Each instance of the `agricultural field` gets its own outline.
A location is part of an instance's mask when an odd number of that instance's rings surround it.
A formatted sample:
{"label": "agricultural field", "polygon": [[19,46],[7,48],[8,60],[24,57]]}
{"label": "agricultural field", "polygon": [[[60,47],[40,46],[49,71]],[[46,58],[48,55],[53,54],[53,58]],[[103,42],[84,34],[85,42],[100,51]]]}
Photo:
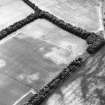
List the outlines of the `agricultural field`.
{"label": "agricultural field", "polygon": [[[93,55],[92,55],[87,51],[88,47],[87,39],[77,36],[74,31],[67,30],[69,26],[68,24],[71,24],[71,26],[78,27],[91,33],[95,33],[99,36],[104,38],[105,34],[104,33],[104,20],[103,22],[104,14],[104,7],[105,3],[101,0],[30,0],[30,2],[37,6],[43,11],[48,14],[52,14],[52,21],[48,18],[42,18],[38,13],[34,6],[34,8],[27,4],[27,0],[0,0],[0,60],[0,105],[23,105],[28,102],[29,99],[42,89],[61,73],[70,64],[76,59],[80,57],[86,57],[85,61],[80,69],[72,74],[69,79],[53,92],[54,93],[41,104],[46,105],[104,105],[105,103],[105,82],[104,84],[105,78],[105,73],[104,68],[105,64],[105,56],[104,52],[105,48],[104,46],[100,51]],[[81,32],[77,30],[77,33]],[[6,37],[2,37],[3,34]]]}

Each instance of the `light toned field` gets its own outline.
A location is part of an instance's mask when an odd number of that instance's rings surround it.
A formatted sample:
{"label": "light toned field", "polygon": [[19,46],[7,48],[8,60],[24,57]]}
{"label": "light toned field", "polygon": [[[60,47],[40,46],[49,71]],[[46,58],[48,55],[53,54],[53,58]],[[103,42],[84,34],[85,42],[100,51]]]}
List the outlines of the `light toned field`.
{"label": "light toned field", "polygon": [[[0,0],[0,30],[1,30],[9,26],[10,25],[11,25],[16,22],[18,22],[18,21],[23,19],[30,14],[33,13],[33,10],[25,4],[20,0],[13,0],[15,1],[11,0],[6,0],[8,1],[4,0]],[[1,2],[2,1],[4,2]]]}
{"label": "light toned field", "polygon": [[[31,89],[32,87],[36,91],[40,89],[53,79],[56,75],[62,71],[64,67],[77,57],[85,52],[85,50],[87,47],[87,45],[85,41],[70,34],[66,32],[45,20],[38,20],[24,27],[16,32],[12,34],[8,37],[2,40],[0,44],[0,72],[5,76],[12,79],[18,83],[22,84],[25,87]],[[9,103],[4,100],[1,102],[9,105]],[[9,101],[12,103],[13,98],[11,97]],[[3,87],[5,87],[5,89],[9,89],[8,85]],[[3,80],[1,79],[2,84],[4,82],[4,78]],[[15,96],[15,89],[13,95]],[[3,91],[2,88],[0,91]],[[14,102],[16,101],[14,98]]]}

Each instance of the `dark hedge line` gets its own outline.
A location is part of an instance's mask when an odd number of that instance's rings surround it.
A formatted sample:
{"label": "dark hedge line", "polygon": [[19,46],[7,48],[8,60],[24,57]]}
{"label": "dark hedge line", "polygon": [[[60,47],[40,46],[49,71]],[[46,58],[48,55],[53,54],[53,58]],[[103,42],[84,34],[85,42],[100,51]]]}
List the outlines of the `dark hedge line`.
{"label": "dark hedge line", "polygon": [[37,6],[29,0],[23,0],[26,4],[30,6],[32,9],[36,11],[37,10],[41,12],[40,18],[46,19],[47,20],[51,22],[61,28],[64,29],[64,30],[69,32],[77,36],[82,38],[82,39],[86,40],[88,36],[95,34],[96,33],[89,32],[84,29],[83,29],[79,27],[74,26],[69,23],[66,23],[66,22],[62,20],[50,13],[46,11],[39,9],[38,6]]}
{"label": "dark hedge line", "polygon": [[89,36],[86,41],[87,41],[88,45],[89,45],[87,49],[88,53],[93,54],[95,53],[105,45],[105,41],[104,38],[101,37],[101,36],[94,34],[93,34]]}
{"label": "dark hedge line", "polygon": [[37,6],[29,0],[23,0],[23,2],[24,2],[30,7],[34,10],[36,11],[40,11],[42,10],[37,7],[39,6]]}
{"label": "dark hedge line", "polygon": [[39,91],[39,92],[30,98],[28,102],[23,105],[39,105],[43,103],[46,99],[47,97],[48,99],[48,95],[49,96],[63,83],[69,78],[70,78],[70,77],[72,74],[73,73],[79,69],[79,66],[80,68],[83,62],[82,58],[77,58],[79,59],[75,60],[66,68],[54,79],[43,88],[40,90]]}
{"label": "dark hedge line", "polygon": [[49,13],[50,12],[43,11],[43,14],[42,12],[41,18],[43,18],[51,22],[57,26],[63,29],[64,30],[69,32],[75,35],[76,36],[77,36],[85,40],[86,40],[86,39],[91,33],[86,31],[86,30],[83,29],[79,27],[74,26],[69,23],[67,23],[61,19],[60,19],[57,17]]}
{"label": "dark hedge line", "polygon": [[33,9],[36,11],[36,9],[40,11],[41,11],[42,14],[41,14],[40,18],[42,18],[46,19],[59,27],[71,33],[72,33],[77,36],[83,38],[81,39],[86,39],[90,33],[85,30],[82,29],[78,27],[72,26],[71,24],[67,23],[62,20],[57,18],[57,17],[53,15],[48,12],[42,10],[37,7],[34,3],[30,2],[30,0],[22,0],[27,4]]}
{"label": "dark hedge line", "polygon": [[37,7],[34,3],[30,2],[30,0],[22,0],[27,4],[33,9],[36,11],[36,9],[40,11],[41,14],[39,18],[43,18],[51,22],[61,28],[64,29],[64,30],[69,32],[77,36],[82,38],[83,39],[87,41],[87,43],[89,46],[87,49],[88,53],[93,54],[97,52],[104,44],[105,43],[104,39],[97,35],[93,32],[89,32],[79,27],[76,27],[70,24],[65,22],[52,14],[51,14],[48,12],[42,10]]}
{"label": "dark hedge line", "polygon": [[38,12],[31,14],[24,19],[19,21],[20,22],[17,22],[12,25],[11,25],[8,27],[0,31],[0,40],[4,38],[10,34],[21,28],[27,24],[37,19],[38,19],[38,18],[40,14],[41,13]]}

